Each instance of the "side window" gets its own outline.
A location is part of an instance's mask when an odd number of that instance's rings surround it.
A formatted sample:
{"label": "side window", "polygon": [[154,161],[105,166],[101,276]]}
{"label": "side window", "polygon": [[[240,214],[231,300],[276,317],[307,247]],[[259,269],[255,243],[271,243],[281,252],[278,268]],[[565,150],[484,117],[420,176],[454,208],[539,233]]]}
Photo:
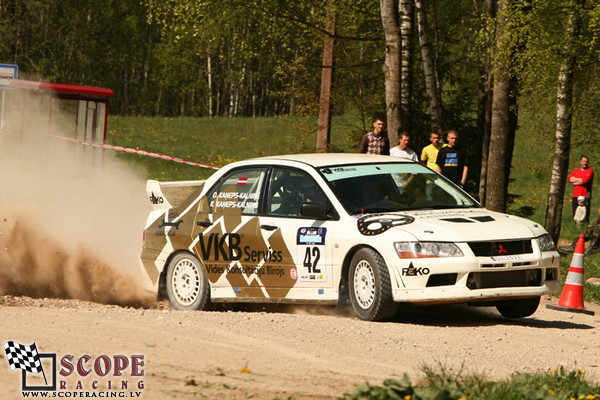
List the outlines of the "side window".
{"label": "side window", "polygon": [[300,206],[306,202],[320,202],[324,204],[328,204],[326,196],[322,190],[312,177],[303,171],[279,168],[275,168],[272,175],[267,198],[267,215],[282,216],[300,217]]}
{"label": "side window", "polygon": [[218,212],[226,214],[233,214],[254,215],[258,214],[261,188],[266,176],[266,168],[248,168],[233,171],[224,177],[207,195],[211,212]]}

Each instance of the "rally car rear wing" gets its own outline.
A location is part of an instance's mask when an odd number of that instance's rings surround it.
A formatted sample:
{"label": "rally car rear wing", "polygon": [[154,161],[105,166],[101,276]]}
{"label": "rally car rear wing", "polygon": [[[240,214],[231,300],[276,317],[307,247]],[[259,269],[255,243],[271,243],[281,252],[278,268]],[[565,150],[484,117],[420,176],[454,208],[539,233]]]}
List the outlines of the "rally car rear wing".
{"label": "rally car rear wing", "polygon": [[160,182],[156,180],[147,180],[146,192],[152,206],[152,210],[166,209],[171,208],[187,198],[192,192],[200,187],[202,187],[205,181],[201,180],[187,181],[180,181]]}

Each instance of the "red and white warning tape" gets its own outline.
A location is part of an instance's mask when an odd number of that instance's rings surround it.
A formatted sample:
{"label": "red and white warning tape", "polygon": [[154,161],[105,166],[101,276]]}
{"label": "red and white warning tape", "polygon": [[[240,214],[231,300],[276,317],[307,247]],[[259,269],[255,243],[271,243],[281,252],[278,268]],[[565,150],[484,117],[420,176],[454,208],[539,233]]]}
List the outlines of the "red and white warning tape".
{"label": "red and white warning tape", "polygon": [[56,138],[57,138],[84,145],[106,149],[110,149],[130,153],[146,156],[162,159],[176,162],[188,165],[218,170],[219,167],[212,166],[189,161],[178,158],[155,153],[118,146],[86,142],[74,139],[61,136],[53,135],[49,135]]}

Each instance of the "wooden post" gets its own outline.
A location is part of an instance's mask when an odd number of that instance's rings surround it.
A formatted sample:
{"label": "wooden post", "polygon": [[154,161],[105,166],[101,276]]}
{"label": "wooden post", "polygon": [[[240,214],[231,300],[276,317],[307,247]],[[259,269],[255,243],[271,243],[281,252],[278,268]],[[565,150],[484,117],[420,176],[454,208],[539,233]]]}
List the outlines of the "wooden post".
{"label": "wooden post", "polygon": [[330,142],[331,126],[331,88],[333,76],[333,59],[334,45],[335,23],[335,16],[332,5],[333,0],[329,0],[327,12],[327,34],[324,39],[322,73],[320,99],[319,109],[318,128],[316,151],[319,153],[326,153]]}

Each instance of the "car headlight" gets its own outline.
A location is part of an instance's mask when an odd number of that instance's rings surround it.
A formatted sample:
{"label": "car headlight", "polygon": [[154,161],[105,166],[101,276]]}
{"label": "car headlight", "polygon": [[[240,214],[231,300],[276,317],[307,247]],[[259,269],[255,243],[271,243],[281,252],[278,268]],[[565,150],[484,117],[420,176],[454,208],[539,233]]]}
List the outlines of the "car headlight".
{"label": "car headlight", "polygon": [[442,257],[459,257],[464,256],[462,252],[454,243],[432,242],[395,242],[394,245],[400,258],[419,258]]}
{"label": "car headlight", "polygon": [[555,243],[549,234],[545,234],[537,238],[538,239],[538,243],[541,251],[551,251],[556,249]]}

